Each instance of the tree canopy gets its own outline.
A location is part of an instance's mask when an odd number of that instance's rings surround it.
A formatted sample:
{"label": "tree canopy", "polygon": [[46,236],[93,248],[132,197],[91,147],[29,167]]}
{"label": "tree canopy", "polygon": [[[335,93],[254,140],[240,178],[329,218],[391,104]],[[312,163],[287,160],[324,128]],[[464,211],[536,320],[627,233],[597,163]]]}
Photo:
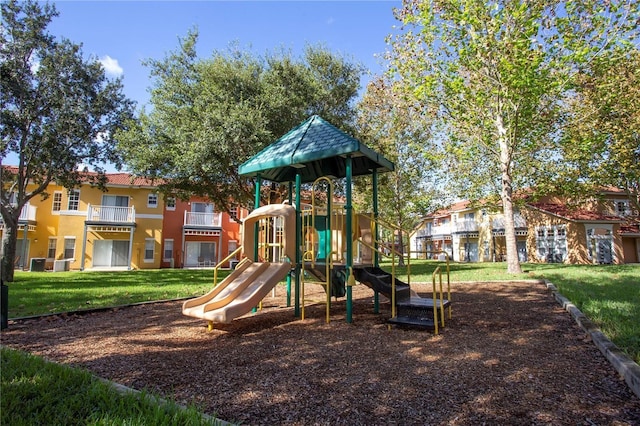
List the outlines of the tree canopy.
{"label": "tree canopy", "polygon": [[581,193],[597,193],[594,188],[613,187],[625,190],[632,205],[636,211],[640,211],[640,52],[635,46],[619,46],[606,55],[597,58],[581,71],[577,78],[574,95],[567,103],[567,125],[562,140],[565,165],[559,178],[560,183],[569,187],[572,192]]}
{"label": "tree canopy", "polygon": [[159,180],[161,191],[181,196],[198,195],[211,199],[220,210],[228,210],[233,202],[251,206],[253,197],[253,183],[238,175],[238,166],[312,114],[318,114],[343,129],[349,129],[354,119],[354,101],[359,87],[362,68],[322,47],[308,46],[302,59],[294,58],[290,52],[282,51],[262,57],[233,46],[226,52],[215,51],[210,58],[199,59],[196,53],[197,31],[192,31],[180,41],[179,48],[162,59],[147,61],[154,83],[151,89],[151,111],[141,111],[136,123],[120,135],[120,147],[132,172]]}
{"label": "tree canopy", "polygon": [[[424,150],[428,146],[422,142],[430,138],[430,123],[423,115],[420,104],[406,97],[393,86],[398,83],[389,80],[384,76],[378,76],[370,82],[358,106],[358,133],[365,143],[395,163],[395,171],[379,175],[378,198],[379,212],[386,221],[395,225],[406,232],[411,231],[420,218],[434,209],[434,199],[436,195],[435,175],[439,170],[432,164],[433,158]],[[371,206],[372,188],[368,185],[362,188],[360,183],[359,188],[360,197],[365,197],[364,206]]]}
{"label": "tree canopy", "polygon": [[[105,163],[120,164],[120,158],[114,148],[113,137],[115,130],[133,115],[133,103],[123,95],[121,80],[109,80],[97,58],[84,59],[80,46],[66,39],[56,40],[46,29],[57,13],[54,6],[33,1],[19,2],[13,0],[1,3],[2,23],[0,34],[0,97],[1,109],[0,132],[2,139],[0,150],[0,209],[5,226],[3,232],[2,276],[5,280],[12,281],[18,221],[23,207],[35,196],[47,197],[46,188],[51,181],[70,189],[87,179],[80,166],[93,167],[96,173],[91,175],[97,184],[103,183]],[[7,168],[6,160],[18,161]]]}
{"label": "tree canopy", "polygon": [[550,181],[557,176],[562,160],[562,150],[559,145],[563,124],[563,105],[574,87],[577,71],[620,43],[638,39],[637,25],[638,9],[637,0],[604,2],[596,1],[539,1],[497,0],[488,2],[477,0],[443,1],[405,0],[395,14],[404,26],[391,40],[391,75],[403,85],[406,94],[423,103],[425,112],[434,123],[434,137],[428,141],[431,150],[440,152],[449,171],[447,185],[462,196],[472,199],[499,193],[504,213],[508,271],[520,272],[514,228],[514,191]]}

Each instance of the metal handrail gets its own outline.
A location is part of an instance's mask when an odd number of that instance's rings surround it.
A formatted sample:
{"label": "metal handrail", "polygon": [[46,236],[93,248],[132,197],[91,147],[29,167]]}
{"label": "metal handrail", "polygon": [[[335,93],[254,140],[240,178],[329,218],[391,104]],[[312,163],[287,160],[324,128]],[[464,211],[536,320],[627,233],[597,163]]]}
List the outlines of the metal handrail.
{"label": "metal handrail", "polygon": [[[333,263],[332,256],[336,252],[333,251],[329,252],[330,257],[329,261],[325,262],[325,278],[326,302],[325,300],[326,308],[326,324],[330,323],[330,313],[331,291],[331,277],[330,272],[333,267]],[[305,263],[304,259],[309,255],[313,255],[313,251],[309,250],[303,254],[303,261],[301,267],[301,275],[300,279],[301,283],[301,291],[302,295],[301,302],[301,319],[304,320],[305,318],[305,280],[304,275],[305,267]],[[311,262],[315,266],[315,260]]]}
{"label": "metal handrail", "polygon": [[[442,311],[442,324],[444,327],[444,314],[442,310],[442,273],[439,265],[434,271],[432,275],[432,286],[433,308],[434,332],[434,334],[438,335],[438,310]],[[441,303],[439,308],[437,302],[436,281],[436,274],[439,274],[440,288],[440,297]]]}
{"label": "metal handrail", "polygon": [[[217,285],[217,280],[218,270],[221,266],[223,264],[231,260],[240,252],[241,252],[243,248],[244,247],[240,246],[217,264],[214,268],[214,282],[213,284],[215,288]],[[243,262],[249,258],[244,258],[239,264]]]}
{"label": "metal handrail", "polygon": [[[424,253],[431,254],[444,254],[445,256],[446,265],[447,285],[447,301],[451,302],[450,278],[450,258],[449,254],[445,251],[428,251]],[[452,317],[452,308],[450,303],[449,308],[448,311],[449,315],[448,316],[450,320]]]}

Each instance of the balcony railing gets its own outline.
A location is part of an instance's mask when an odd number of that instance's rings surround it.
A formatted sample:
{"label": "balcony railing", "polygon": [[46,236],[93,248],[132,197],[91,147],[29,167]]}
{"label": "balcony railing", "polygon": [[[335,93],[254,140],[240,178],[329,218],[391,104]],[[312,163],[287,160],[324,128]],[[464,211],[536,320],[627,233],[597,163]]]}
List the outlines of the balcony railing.
{"label": "balcony railing", "polygon": [[454,232],[458,233],[463,232],[477,232],[478,230],[478,223],[474,220],[458,220],[458,221],[452,224],[454,229]]}
{"label": "balcony railing", "polygon": [[417,236],[420,237],[429,237],[435,235],[451,235],[451,223],[441,225],[433,226],[429,228],[423,229],[418,231]]}
{"label": "balcony railing", "polygon": [[[421,238],[442,235],[451,235],[452,233],[479,232],[480,227],[485,225],[483,225],[474,220],[458,220],[457,222],[453,222],[422,229],[417,232],[417,237]],[[496,230],[504,229],[504,215],[500,215],[493,218],[491,229]],[[525,228],[528,226],[525,218],[519,214],[514,215],[515,228]]]}
{"label": "balcony railing", "polygon": [[102,205],[93,206],[89,204],[87,211],[87,221],[111,223],[135,223],[135,207],[129,207],[101,206]]}
{"label": "balcony railing", "polygon": [[[494,218],[492,222],[492,230],[501,229],[505,229],[505,221],[503,215],[499,215]],[[515,228],[526,228],[527,224],[526,220],[523,216],[519,214],[514,214],[514,222]]]}
{"label": "balcony railing", "polygon": [[184,216],[184,226],[199,227],[221,227],[221,223],[222,213],[201,213],[191,212],[185,211]]}
{"label": "balcony railing", "polygon": [[[36,214],[37,206],[32,206],[29,202],[22,207],[18,221],[19,223],[32,222],[36,222]],[[2,218],[0,215],[0,223],[4,223]]]}

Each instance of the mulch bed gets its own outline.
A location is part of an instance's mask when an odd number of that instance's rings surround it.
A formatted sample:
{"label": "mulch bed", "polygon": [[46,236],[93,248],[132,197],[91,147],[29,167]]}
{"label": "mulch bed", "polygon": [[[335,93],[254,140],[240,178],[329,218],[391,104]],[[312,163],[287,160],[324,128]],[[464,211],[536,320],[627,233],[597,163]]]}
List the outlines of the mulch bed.
{"label": "mulch bed", "polygon": [[[83,314],[63,315],[11,322],[1,335],[2,345],[28,351],[53,361],[85,368],[99,376],[135,389],[147,389],[183,403],[193,403],[207,413],[228,421],[254,425],[426,425],[516,424],[521,425],[640,425],[640,401],[580,328],[555,301],[551,293],[540,283],[515,282],[511,283],[453,283],[453,316],[438,336],[418,329],[388,328],[389,305],[382,305],[382,314],[373,314],[371,290],[359,284],[353,290],[353,324],[345,323],[345,301],[332,302],[331,323],[325,324],[324,306],[316,304],[307,307],[304,320],[294,319],[293,308],[286,307],[284,289],[279,288],[275,297],[267,296],[262,310],[206,332],[206,322],[181,315],[181,302],[168,302]],[[307,297],[321,299],[324,295],[318,285]],[[428,292],[428,286],[412,285],[421,294]]]}

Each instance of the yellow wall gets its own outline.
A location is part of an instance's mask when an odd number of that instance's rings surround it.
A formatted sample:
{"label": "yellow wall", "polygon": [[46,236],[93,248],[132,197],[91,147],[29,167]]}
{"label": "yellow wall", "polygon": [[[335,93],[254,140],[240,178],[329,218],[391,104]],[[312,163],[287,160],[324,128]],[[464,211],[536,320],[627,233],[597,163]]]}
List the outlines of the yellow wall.
{"label": "yellow wall", "polygon": [[[75,256],[70,265],[71,269],[92,268],[94,245],[96,240],[125,240],[128,244],[130,237],[130,232],[108,232],[87,230],[84,266],[81,263],[85,224],[89,205],[102,205],[102,194],[129,196],[129,207],[134,207],[136,215],[130,268],[137,269],[159,268],[161,260],[162,222],[162,215],[164,208],[164,199],[159,195],[156,208],[147,206],[148,195],[155,190],[149,187],[108,186],[108,192],[103,192],[96,187],[86,184],[79,188],[80,194],[78,211],[68,211],[68,190],[52,183],[47,190],[49,197],[43,200],[39,195],[33,198],[29,204],[37,207],[35,231],[26,232],[30,245],[27,266],[30,258],[47,258],[50,239],[56,239],[56,254],[54,258],[48,258],[47,266],[51,268],[53,260],[64,258],[65,237],[75,237]],[[145,243],[147,238],[153,238],[155,242],[153,262],[144,261]],[[55,190],[62,192],[61,211],[52,211]],[[23,232],[19,232],[18,239],[23,239]]]}

